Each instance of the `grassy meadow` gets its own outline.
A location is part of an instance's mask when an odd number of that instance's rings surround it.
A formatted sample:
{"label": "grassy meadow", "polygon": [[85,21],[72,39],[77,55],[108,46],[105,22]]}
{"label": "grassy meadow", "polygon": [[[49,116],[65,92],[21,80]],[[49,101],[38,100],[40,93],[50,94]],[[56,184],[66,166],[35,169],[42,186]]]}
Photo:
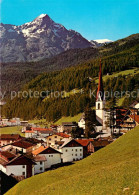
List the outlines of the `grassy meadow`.
{"label": "grassy meadow", "polygon": [[81,117],[83,113],[79,113],[79,114],[72,117],[71,116],[65,117],[60,118],[59,120],[54,123],[57,125],[61,125],[63,121],[64,122],[74,122],[72,121],[78,122]]}
{"label": "grassy meadow", "polygon": [[22,127],[20,126],[15,126],[13,127],[6,127],[0,128],[0,134],[21,134],[19,135],[24,136],[24,133],[21,132]]}

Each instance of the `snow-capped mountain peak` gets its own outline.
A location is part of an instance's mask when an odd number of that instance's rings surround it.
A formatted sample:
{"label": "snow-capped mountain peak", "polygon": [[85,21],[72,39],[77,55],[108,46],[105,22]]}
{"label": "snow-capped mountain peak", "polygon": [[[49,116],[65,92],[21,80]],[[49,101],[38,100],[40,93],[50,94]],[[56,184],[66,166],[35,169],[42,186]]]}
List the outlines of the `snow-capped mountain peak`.
{"label": "snow-capped mountain peak", "polygon": [[0,24],[1,33],[0,40],[3,44],[2,44],[0,52],[0,56],[2,56],[0,60],[2,62],[31,61],[35,61],[50,57],[51,57],[67,50],[68,49],[81,48],[94,47],[94,45],[92,44],[87,40],[83,37],[82,38],[81,34],[73,30],[67,30],[63,25],[56,23],[46,14],[42,14],[36,18],[32,21],[18,26],[14,25]]}

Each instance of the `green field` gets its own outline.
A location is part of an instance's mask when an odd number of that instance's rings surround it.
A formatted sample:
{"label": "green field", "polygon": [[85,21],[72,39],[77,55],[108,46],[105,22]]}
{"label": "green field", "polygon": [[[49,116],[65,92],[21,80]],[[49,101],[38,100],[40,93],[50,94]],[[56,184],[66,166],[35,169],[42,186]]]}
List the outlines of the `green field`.
{"label": "green field", "polygon": [[19,135],[24,136],[24,133],[21,132],[21,128],[23,127],[20,126],[16,126],[12,127],[6,127],[0,128],[0,134],[21,134]]}
{"label": "green field", "polygon": [[41,120],[37,119],[33,119],[35,120],[30,120],[27,122],[32,123],[33,123],[38,125],[42,127],[44,127],[48,125],[47,121],[45,120],[47,119],[39,119]]}
{"label": "green field", "polygon": [[[133,69],[122,71],[115,73],[114,73],[111,75],[107,75],[103,76],[103,81],[106,81],[109,77],[109,79],[114,77],[118,77],[120,75],[133,75],[139,73],[139,69],[137,68],[133,68]],[[98,77],[96,80],[96,83],[98,83]]]}
{"label": "green field", "polygon": [[73,165],[46,172],[32,177],[28,179],[22,181],[12,188],[6,195],[47,195],[45,194],[52,195],[120,195],[124,194],[129,195],[139,195],[139,125],[136,129],[132,130],[115,141],[111,144],[95,153],[83,160],[77,162]]}
{"label": "green field", "polygon": [[72,121],[78,122],[81,117],[82,113],[79,113],[79,114],[72,117],[68,116],[70,117],[63,117],[59,119],[59,120],[54,123],[57,125],[61,125],[63,121],[64,122],[74,122]]}

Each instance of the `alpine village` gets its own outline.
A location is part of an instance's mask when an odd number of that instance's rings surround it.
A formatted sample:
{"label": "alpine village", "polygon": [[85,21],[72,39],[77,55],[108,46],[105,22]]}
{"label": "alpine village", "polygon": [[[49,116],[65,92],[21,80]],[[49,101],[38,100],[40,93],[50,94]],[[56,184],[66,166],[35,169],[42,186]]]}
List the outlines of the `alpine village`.
{"label": "alpine village", "polygon": [[[139,151],[139,94],[138,90],[139,86],[139,34],[135,34],[114,42],[99,44],[94,42],[88,44],[97,44],[94,46],[87,46],[75,48],[70,48],[54,56],[46,57],[35,62],[29,61],[15,62],[15,58],[10,63],[2,61],[2,90],[6,89],[6,95],[1,100],[0,104],[1,108],[0,127],[0,159],[1,181],[2,185],[1,194],[52,194],[79,194],[72,191],[74,187],[76,179],[80,184],[76,186],[81,194],[102,194],[101,191],[94,189],[93,193],[89,191],[90,187],[88,182],[88,189],[82,186],[88,181],[87,178],[94,178],[93,183],[89,180],[91,186],[97,185],[99,177],[104,189],[106,180],[114,177],[113,183],[118,178],[117,174],[122,175],[123,162],[128,163],[129,159],[134,159],[134,153]],[[108,192],[107,189],[111,189],[111,180],[108,188],[103,190],[104,194],[136,194],[136,189],[139,184],[134,177],[136,185],[131,187],[127,176],[125,176],[125,185],[120,181],[122,185],[120,188],[116,187],[113,193]],[[26,24],[26,29],[35,23],[43,21],[42,25],[49,23],[49,27],[56,25],[48,16],[44,15],[34,20],[34,23]],[[30,90],[32,94],[35,91],[43,92],[43,96],[36,98],[31,98],[28,94],[25,99],[22,94],[17,93],[21,89],[26,92]],[[76,38],[84,39],[76,32],[69,32],[75,34]],[[120,92],[120,96],[116,97],[110,94],[115,92]],[[60,92],[60,96],[56,97],[55,91]],[[55,184],[59,186],[56,193],[55,193]],[[10,59],[10,54],[6,54],[7,58]],[[47,95],[45,89],[50,89]],[[71,179],[71,184],[66,185],[66,179],[69,184]],[[61,24],[58,29],[64,28]],[[9,92],[16,88],[14,93]],[[125,168],[124,174],[129,171]],[[38,182],[41,188],[37,189]],[[127,97],[126,91],[131,95]],[[34,189],[34,192],[29,190],[29,188]],[[123,160],[119,160],[123,154]],[[116,176],[112,176],[112,170],[113,172]],[[45,192],[42,190],[46,186]],[[11,67],[14,72],[11,73]],[[110,173],[111,177],[106,174]],[[133,95],[137,92],[137,96]],[[84,189],[84,193],[80,192]],[[5,29],[4,24],[1,24]],[[57,37],[56,31],[54,31]],[[79,173],[80,179],[78,177]]]}

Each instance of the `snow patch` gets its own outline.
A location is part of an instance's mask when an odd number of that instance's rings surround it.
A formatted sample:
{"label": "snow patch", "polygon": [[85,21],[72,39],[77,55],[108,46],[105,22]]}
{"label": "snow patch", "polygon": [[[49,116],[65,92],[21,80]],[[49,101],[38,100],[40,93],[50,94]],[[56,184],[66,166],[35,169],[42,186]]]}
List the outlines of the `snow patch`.
{"label": "snow patch", "polygon": [[48,14],[41,14],[41,15],[36,18],[42,18],[46,16]]}
{"label": "snow patch", "polygon": [[93,40],[96,41],[98,43],[109,43],[114,41],[107,39],[96,39],[98,40]]}

